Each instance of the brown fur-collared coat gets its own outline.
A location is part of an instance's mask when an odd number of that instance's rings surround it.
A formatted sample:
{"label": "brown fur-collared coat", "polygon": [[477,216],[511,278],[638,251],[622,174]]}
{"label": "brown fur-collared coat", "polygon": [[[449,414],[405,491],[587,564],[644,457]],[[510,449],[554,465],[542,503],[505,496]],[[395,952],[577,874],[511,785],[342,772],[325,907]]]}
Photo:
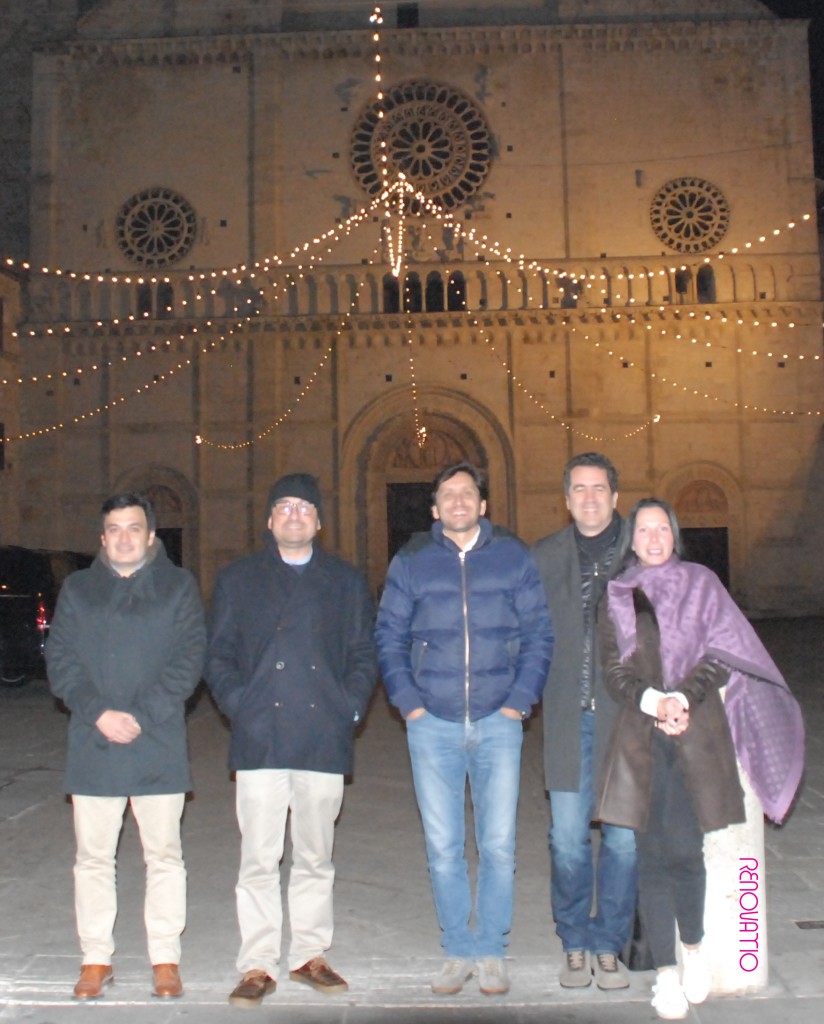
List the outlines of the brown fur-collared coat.
{"label": "brown fur-collared coat", "polygon": [[[623,663],[620,659],[615,631],[606,597],[599,608],[598,629],[604,686],[619,707],[597,785],[596,818],[607,823],[644,831],[647,826],[652,779],[652,745],[655,720],[640,710],[641,695],[649,687],[663,690],[659,626],[652,606],[641,589],[633,591],[637,626],[637,647]],[[690,726],[679,736],[667,738],[677,746],[679,767],[683,771],[699,826],[704,833],[745,820],[743,797],[729,726],[719,691],[726,683],[730,671],[722,663],[702,659],[675,688],[689,699]]]}

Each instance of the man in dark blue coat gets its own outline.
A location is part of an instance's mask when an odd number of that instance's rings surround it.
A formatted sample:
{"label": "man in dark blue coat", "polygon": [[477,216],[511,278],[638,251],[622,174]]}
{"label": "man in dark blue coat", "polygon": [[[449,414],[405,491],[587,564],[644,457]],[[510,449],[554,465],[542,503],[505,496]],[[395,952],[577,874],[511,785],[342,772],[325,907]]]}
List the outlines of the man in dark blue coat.
{"label": "man in dark blue coat", "polygon": [[191,789],[185,726],[185,701],[200,680],[206,645],[205,619],[196,584],[190,573],[172,564],[155,534],[155,513],[145,495],[129,492],[109,498],[102,506],[102,547],[91,568],[70,574],[61,590],[46,650],[50,686],[71,712],[65,786],[72,799],[77,850],[74,875],[77,924],[84,962],[74,993],[76,999],[95,999],[112,979],[113,930],[117,911],[115,859],[126,807],[129,802],[139,827],[146,868],[145,921],[156,996],[173,997],[183,994],[179,972],[180,936],[186,921],[186,872],[181,852],[180,825],[186,791]]}
{"label": "man in dark blue coat", "polygon": [[242,979],[228,998],[231,1005],[254,1008],[276,987],[281,950],[282,912],[279,874],[288,812],[293,853],[288,890],[291,942],[288,958],[291,978],[328,994],[344,993],[348,986],[323,957],[333,940],[333,828],[343,799],[344,776],[352,771],[355,727],[365,714],[377,673],[373,636],[374,608],[364,577],[357,569],[314,544],[322,519],[321,495],[316,477],[297,472],[280,478],[269,492],[264,549],[225,568],[218,577],[211,610],[207,682],[231,726],[230,768],[236,772],[236,805],[241,837],[241,863],[236,893],[241,942],[237,963]]}
{"label": "man in dark blue coat", "polygon": [[[377,637],[382,673],[389,697],[405,718],[417,800],[424,826],[430,874],[446,960],[430,986],[435,994],[456,994],[477,968],[481,992],[490,995],[507,993],[509,984],[503,957],[511,925],[515,860],[515,824],[519,787],[523,721],[541,698],[554,641],[546,601],[537,570],[526,547],[508,532],[494,528],[485,517],[484,480],[478,468],[465,462],[444,469],[434,483],[431,533],[416,535],[391,562],[378,615]],[[478,885],[473,928],[469,926],[473,907],[465,857],[464,806],[467,776],[470,784],[479,856]]]}

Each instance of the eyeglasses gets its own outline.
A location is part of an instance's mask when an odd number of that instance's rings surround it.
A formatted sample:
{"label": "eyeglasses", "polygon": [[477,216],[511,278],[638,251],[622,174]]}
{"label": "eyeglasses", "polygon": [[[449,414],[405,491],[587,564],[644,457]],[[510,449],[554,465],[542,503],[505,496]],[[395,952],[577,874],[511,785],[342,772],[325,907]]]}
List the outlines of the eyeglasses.
{"label": "eyeglasses", "polygon": [[290,515],[295,512],[302,517],[308,516],[315,511],[315,505],[305,502],[299,502],[283,501],[277,503],[273,506],[273,510],[278,514],[285,517]]}

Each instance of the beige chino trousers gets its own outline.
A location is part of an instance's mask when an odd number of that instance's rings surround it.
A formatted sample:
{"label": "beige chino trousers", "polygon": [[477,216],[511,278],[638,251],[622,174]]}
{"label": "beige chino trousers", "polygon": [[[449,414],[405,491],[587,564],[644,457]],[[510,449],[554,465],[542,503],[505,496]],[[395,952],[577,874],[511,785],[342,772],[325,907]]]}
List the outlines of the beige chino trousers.
{"label": "beige chino trousers", "polygon": [[334,826],[342,805],[344,782],[342,775],[308,771],[262,769],[236,772],[236,810],[242,838],[240,868],[236,892],[241,945],[236,966],[241,974],[257,968],[277,979],[280,958],[283,915],[279,865],[283,856],[287,815],[291,813],[290,826],[292,858],[288,887],[288,902],[291,939],[288,960],[289,970],[295,970],[330,948],[333,932],[333,898],[334,868],[332,862]]}
{"label": "beige chino trousers", "polygon": [[123,797],[72,796],[77,853],[74,870],[76,920],[84,963],[109,965],[114,951],[114,926],[117,913],[116,874],[116,852],[127,806],[130,802],[138,826],[146,868],[144,914],[150,963],[180,963],[180,937],[186,922],[186,871],[182,857],[180,831],[185,793]]}

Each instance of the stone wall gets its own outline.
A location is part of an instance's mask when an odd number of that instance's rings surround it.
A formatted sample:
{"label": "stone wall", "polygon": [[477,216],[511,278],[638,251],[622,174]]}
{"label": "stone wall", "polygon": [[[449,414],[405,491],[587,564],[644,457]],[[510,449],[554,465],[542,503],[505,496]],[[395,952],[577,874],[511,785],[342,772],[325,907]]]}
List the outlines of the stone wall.
{"label": "stone wall", "polygon": [[[689,529],[727,531],[731,590],[749,611],[800,614],[822,606],[820,502],[821,292],[803,27],[765,17],[760,4],[741,2],[721,7],[738,20],[621,22],[622,3],[610,6],[615,18],[531,26],[438,27],[387,32],[381,46],[388,136],[394,157],[426,163],[445,200],[462,188],[446,220],[420,200],[371,194],[375,45],[369,31],[250,32],[116,39],[118,5],[102,5],[83,20],[83,37],[36,57],[33,116],[32,271],[19,343],[25,371],[38,379],[21,390],[20,433],[34,435],[9,444],[21,467],[19,538],[31,546],[92,547],[100,497],[123,486],[145,487],[159,498],[162,526],[183,530],[183,557],[208,591],[221,565],[258,544],[267,487],[282,472],[304,468],[321,476],[327,512],[323,541],[364,566],[377,590],[387,566],[387,488],[429,481],[444,461],[467,455],[490,469],[492,515],[531,540],[565,524],[561,468],[574,451],[603,448],[622,470],[621,508],[652,492],[673,501]],[[470,171],[458,156],[471,148]]]}

